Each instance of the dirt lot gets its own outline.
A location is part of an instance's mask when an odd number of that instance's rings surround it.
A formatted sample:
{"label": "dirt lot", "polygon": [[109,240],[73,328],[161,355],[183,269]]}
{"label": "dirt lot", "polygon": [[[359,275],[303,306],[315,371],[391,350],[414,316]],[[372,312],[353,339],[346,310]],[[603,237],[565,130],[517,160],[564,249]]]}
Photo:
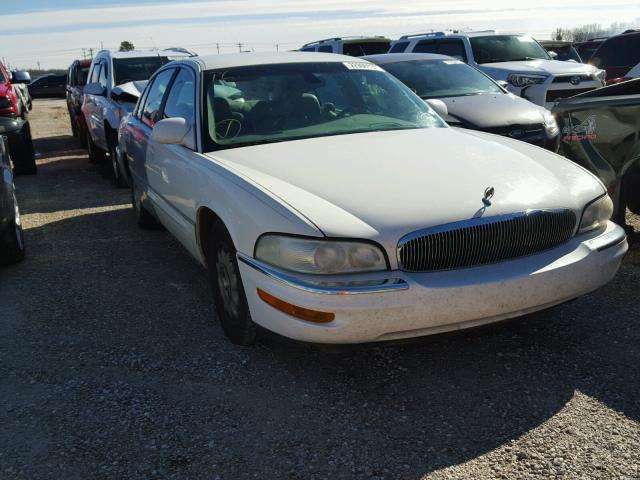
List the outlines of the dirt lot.
{"label": "dirt lot", "polygon": [[270,337],[251,349],[229,345],[216,322],[205,273],[166,232],[141,231],[135,225],[127,191],[111,186],[108,166],[92,166],[71,137],[63,101],[36,101],[32,118],[40,159],[38,176],[17,179],[29,257],[20,265],[0,270],[0,479],[272,479],[567,478],[640,479],[640,255],[634,250],[613,282],[596,293],[544,313],[478,330],[437,336],[406,344],[363,346],[328,351]]}

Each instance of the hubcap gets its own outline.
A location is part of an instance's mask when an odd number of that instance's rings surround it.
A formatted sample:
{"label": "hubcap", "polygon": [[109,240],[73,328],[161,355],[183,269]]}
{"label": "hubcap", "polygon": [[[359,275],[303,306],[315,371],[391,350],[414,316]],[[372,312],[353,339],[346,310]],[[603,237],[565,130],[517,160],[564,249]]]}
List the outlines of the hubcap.
{"label": "hubcap", "polygon": [[238,280],[233,262],[230,253],[224,250],[219,250],[217,256],[216,270],[219,289],[225,311],[229,316],[238,317],[239,314],[240,300]]}

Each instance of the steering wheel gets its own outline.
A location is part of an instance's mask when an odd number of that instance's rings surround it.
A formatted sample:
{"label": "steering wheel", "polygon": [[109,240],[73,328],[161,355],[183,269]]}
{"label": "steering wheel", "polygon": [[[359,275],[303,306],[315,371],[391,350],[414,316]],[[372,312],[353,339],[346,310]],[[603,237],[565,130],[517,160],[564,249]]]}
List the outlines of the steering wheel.
{"label": "steering wheel", "polygon": [[335,118],[338,119],[348,116],[353,114],[352,110],[348,108],[346,108],[337,113],[336,112]]}
{"label": "steering wheel", "polygon": [[217,137],[222,139],[233,138],[237,137],[241,132],[242,128],[242,124],[238,119],[233,118],[222,120],[216,123],[215,128],[216,133]]}

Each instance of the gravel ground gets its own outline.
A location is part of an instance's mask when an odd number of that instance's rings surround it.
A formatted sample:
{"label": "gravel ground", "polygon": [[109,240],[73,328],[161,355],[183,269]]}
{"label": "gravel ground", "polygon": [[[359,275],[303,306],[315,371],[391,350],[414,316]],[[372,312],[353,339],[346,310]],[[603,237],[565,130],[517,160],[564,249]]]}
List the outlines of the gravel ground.
{"label": "gravel ground", "polygon": [[[0,479],[368,479],[565,478],[640,479],[640,306],[640,248],[631,252],[617,277],[602,290],[553,310],[481,329],[430,337],[413,342],[326,349],[270,337],[251,348],[237,348],[226,341],[215,319],[205,273],[167,233],[141,231],[135,225],[127,191],[111,186],[107,166],[93,167],[71,137],[63,101],[36,101],[32,118],[40,159],[39,175],[16,180],[28,241],[28,259],[0,272]],[[638,217],[628,217],[640,229]]]}

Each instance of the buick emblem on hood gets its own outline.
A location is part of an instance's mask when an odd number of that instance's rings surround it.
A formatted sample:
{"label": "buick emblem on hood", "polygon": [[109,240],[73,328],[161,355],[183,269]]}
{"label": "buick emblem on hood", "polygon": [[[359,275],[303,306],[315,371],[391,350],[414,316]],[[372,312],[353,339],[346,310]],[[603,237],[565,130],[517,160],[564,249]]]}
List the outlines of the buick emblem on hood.
{"label": "buick emblem on hood", "polygon": [[491,206],[491,201],[490,201],[493,197],[495,193],[495,188],[493,187],[487,187],[484,192],[484,196],[482,200],[485,206]]}

